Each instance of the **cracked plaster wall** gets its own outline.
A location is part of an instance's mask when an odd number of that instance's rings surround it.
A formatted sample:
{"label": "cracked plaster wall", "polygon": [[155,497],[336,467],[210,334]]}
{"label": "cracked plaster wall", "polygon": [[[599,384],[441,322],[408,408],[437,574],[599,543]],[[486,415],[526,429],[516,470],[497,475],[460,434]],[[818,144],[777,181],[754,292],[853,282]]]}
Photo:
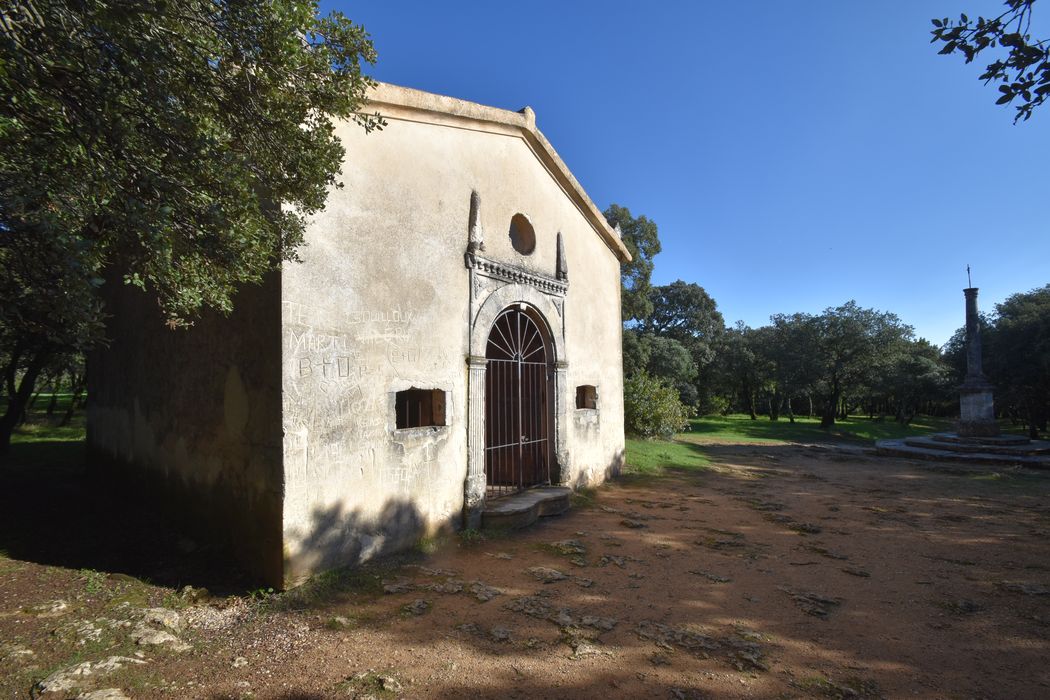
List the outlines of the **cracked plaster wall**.
{"label": "cracked plaster wall", "polygon": [[[293,582],[312,572],[413,544],[421,535],[460,522],[467,471],[467,356],[469,352],[470,282],[463,256],[467,243],[471,191],[479,191],[486,258],[555,276],[557,231],[563,232],[571,282],[564,311],[569,363],[567,457],[561,481],[577,485],[597,482],[621,465],[623,443],[619,284],[619,262],[521,138],[495,133],[389,118],[384,131],[367,135],[351,124],[338,130],[348,153],[342,176],[344,188],[332,191],[325,210],[309,226],[302,265],[285,264],[282,287],[282,363],[284,432],[286,577]],[[395,430],[394,392],[412,387],[447,391],[447,427],[403,431]],[[582,427],[572,420],[576,384],[597,384],[601,393],[601,420]],[[516,253],[509,238],[510,219],[523,212],[535,228],[537,243],[532,255]]]}

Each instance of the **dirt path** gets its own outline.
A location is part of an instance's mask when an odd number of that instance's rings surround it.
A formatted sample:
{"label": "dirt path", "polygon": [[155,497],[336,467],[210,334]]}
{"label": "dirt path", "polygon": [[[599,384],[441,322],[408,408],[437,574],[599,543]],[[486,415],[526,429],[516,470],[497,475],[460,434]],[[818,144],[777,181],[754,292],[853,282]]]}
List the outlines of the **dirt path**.
{"label": "dirt path", "polygon": [[[203,600],[126,577],[80,572],[0,557],[0,697],[26,697],[34,682],[78,664],[116,657],[125,660],[80,678],[81,688],[117,688],[134,698],[507,698],[775,698],[814,697],[1050,698],[1050,475],[1027,472],[960,471],[830,449],[787,446],[708,446],[712,470],[620,481],[579,499],[572,512],[520,533],[489,539],[454,538],[431,554],[340,578],[328,576],[311,587],[261,603],[241,597]],[[173,642],[137,643],[145,630],[164,632],[190,649],[175,652]],[[179,612],[176,620],[154,610],[158,607]],[[65,690],[54,697],[75,697],[78,690]]]}

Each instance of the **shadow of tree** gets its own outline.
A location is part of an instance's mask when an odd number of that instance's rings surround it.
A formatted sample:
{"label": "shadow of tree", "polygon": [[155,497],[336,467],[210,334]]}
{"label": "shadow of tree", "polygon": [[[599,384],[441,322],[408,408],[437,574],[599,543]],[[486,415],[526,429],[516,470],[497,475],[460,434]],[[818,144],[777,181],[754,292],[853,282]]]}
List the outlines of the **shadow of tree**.
{"label": "shadow of tree", "polygon": [[[800,696],[869,697],[920,689],[949,695],[964,688],[987,693],[995,683],[973,686],[970,677],[975,664],[986,671],[1004,662],[1031,664],[1045,646],[1031,624],[1011,631],[1013,642],[991,633],[985,617],[998,608],[1009,618],[1018,600],[994,600],[995,541],[987,536],[988,526],[1024,531],[1046,517],[1033,490],[1046,494],[1050,481],[1015,475],[1024,488],[979,479],[977,474],[948,474],[901,462],[862,458],[840,450],[767,445],[702,448],[720,461],[747,458],[740,471],[668,471],[662,478],[620,479],[593,494],[595,505],[477,545],[449,547],[429,558],[395,559],[320,576],[321,589],[290,609],[305,614],[358,614],[359,639],[376,645],[376,656],[362,649],[363,662],[345,663],[347,674],[383,660],[404,677],[425,674],[412,658],[434,670],[435,662],[403,650],[463,650],[473,658],[469,679],[451,677],[412,686],[410,695],[430,698],[605,697],[712,697],[708,678],[728,676],[741,693],[756,697]],[[671,642],[671,652],[643,633],[650,621],[672,629],[701,631],[722,646],[696,653]],[[740,672],[733,636],[758,634],[764,658],[774,671]],[[482,604],[469,601],[469,589],[450,594],[427,586],[476,578],[501,589],[504,595]],[[795,604],[792,591],[805,591],[842,600],[826,618],[809,616]],[[575,537],[587,543],[587,566],[574,568],[550,543]],[[544,565],[570,573],[570,579],[547,587],[527,572],[539,551]],[[930,625],[944,625],[944,653],[923,650],[911,637]],[[298,694],[258,695],[279,698],[331,697],[333,680],[304,682]],[[572,626],[556,620],[562,611],[594,642],[593,655],[575,656]],[[318,543],[341,529],[341,516],[317,512]],[[798,531],[793,520],[814,503],[830,518],[812,520],[821,527]],[[600,633],[579,623],[586,615],[619,618],[619,625]],[[866,536],[836,532],[835,520],[845,508]],[[515,602],[530,597],[550,606],[551,616],[532,616]],[[969,618],[951,601],[981,597],[982,612]],[[1032,540],[1017,567],[1046,556],[1046,545]],[[423,616],[404,614],[403,604],[423,596],[432,606]],[[866,561],[873,546],[886,547],[893,561],[876,566]],[[381,581],[401,578],[410,583],[401,594],[383,594]],[[345,653],[333,631],[331,645],[311,652],[332,659]],[[969,628],[967,649],[952,651],[951,638]],[[724,574],[730,583],[713,583],[690,570]],[[511,641],[500,641],[489,632],[502,625],[512,629]],[[870,577],[862,578],[841,570],[868,566]],[[594,578],[594,586],[572,585],[577,577]],[[719,525],[709,507],[731,515]],[[402,565],[421,562],[434,574]],[[502,551],[513,555],[509,562],[491,558]],[[1032,610],[1042,599],[1019,599]]]}
{"label": "shadow of tree", "polygon": [[[256,698],[304,700],[332,697],[363,668],[390,668],[401,676],[409,696],[440,698],[574,697],[711,697],[710,678],[730,678],[734,690],[752,697],[901,695],[916,689],[929,695],[996,695],[997,669],[1035,667],[1047,648],[1040,620],[1050,616],[1050,598],[1001,587],[1004,580],[1046,584],[1047,540],[1031,534],[1045,529],[1050,475],[1003,472],[944,473],[924,464],[864,457],[850,451],[782,445],[689,446],[716,459],[719,470],[667,471],[662,477],[620,479],[587,495],[591,504],[511,535],[494,535],[475,544],[454,536],[432,555],[409,546],[425,531],[425,517],[405,495],[391,498],[371,516],[334,507],[315,509],[299,535],[316,568],[343,560],[368,560],[361,566],[327,571],[297,589],[270,598],[264,618],[306,630],[303,645],[283,658],[254,657],[247,670],[273,663],[274,675],[252,687]],[[29,460],[0,472],[0,548],[29,561],[124,572],[162,582],[212,586],[230,561],[183,553],[164,519],[107,484],[94,484],[83,464],[47,469]],[[240,697],[227,663],[209,665],[197,659],[174,661],[197,673],[215,700]],[[769,672],[738,666],[734,637],[758,639]],[[841,600],[826,617],[808,615],[796,604],[799,591]],[[551,543],[577,538],[586,546],[584,565],[575,565]],[[1013,675],[1011,688],[1038,698],[1039,671]],[[718,647],[689,649],[673,638],[683,630],[708,636]],[[544,585],[528,569],[537,564],[567,572],[570,578]],[[448,654],[465,654],[471,665],[457,676],[441,673]],[[474,600],[471,583],[477,580],[502,591],[489,601]],[[586,616],[619,620],[610,630],[599,630],[582,622]],[[353,617],[352,633],[326,625],[336,616]],[[654,624],[672,630],[666,642],[646,634]],[[550,610],[534,616],[523,598],[537,599]],[[421,615],[404,608],[421,597],[430,605]],[[406,580],[404,590],[386,593],[383,583]],[[509,641],[492,635],[497,626],[512,629]],[[865,578],[843,570],[865,568]],[[573,647],[583,637],[593,648]],[[377,558],[408,546],[408,552]]]}
{"label": "shadow of tree", "polygon": [[185,536],[174,520],[122,480],[104,477],[92,470],[83,441],[44,440],[16,445],[0,467],[0,549],[15,559],[74,569],[90,569],[119,573],[171,587],[189,585],[206,588],[216,594],[242,592],[251,588],[252,580],[237,567],[224,549]]}

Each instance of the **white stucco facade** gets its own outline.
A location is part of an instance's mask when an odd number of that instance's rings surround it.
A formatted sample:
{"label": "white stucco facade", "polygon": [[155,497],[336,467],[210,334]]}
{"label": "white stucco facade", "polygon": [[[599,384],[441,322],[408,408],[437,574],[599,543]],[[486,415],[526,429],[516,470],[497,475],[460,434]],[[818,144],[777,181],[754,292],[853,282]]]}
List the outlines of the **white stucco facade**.
{"label": "white stucco facade", "polygon": [[[468,525],[485,500],[486,345],[495,317],[508,308],[521,309],[543,329],[548,355],[550,433],[551,481],[572,486],[598,483],[621,467],[624,447],[619,269],[628,252],[535,125],[532,111],[511,112],[389,85],[379,85],[365,109],[382,113],[385,129],[369,134],[351,122],[340,125],[338,134],[348,152],[339,188],[332,190],[324,210],[308,226],[300,263],[286,263],[279,276],[280,364],[281,484],[267,484],[260,490],[279,488],[282,579],[291,584],[315,572],[407,546],[435,529]],[[398,391],[434,391],[444,404],[440,424],[399,428],[395,413]],[[536,238],[531,254],[517,251],[509,235],[513,216],[526,216]],[[119,451],[123,440],[117,428],[102,429],[96,442]],[[595,387],[596,407],[576,408],[578,386]],[[114,426],[118,400],[98,410]],[[269,400],[261,397],[246,408],[249,424],[253,410]],[[193,462],[193,444],[179,443]],[[154,435],[157,445],[174,438]]]}

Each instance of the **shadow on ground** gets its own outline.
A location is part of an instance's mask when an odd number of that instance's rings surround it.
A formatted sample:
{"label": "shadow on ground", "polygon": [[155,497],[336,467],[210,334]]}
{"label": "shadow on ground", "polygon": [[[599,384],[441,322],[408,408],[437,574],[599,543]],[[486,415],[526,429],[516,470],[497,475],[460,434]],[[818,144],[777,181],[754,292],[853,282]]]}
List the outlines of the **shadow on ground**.
{"label": "shadow on ground", "polygon": [[248,591],[249,579],[220,548],[182,536],[172,518],[119,483],[96,475],[88,460],[83,441],[43,440],[13,445],[12,454],[0,459],[0,551],[13,559],[73,569],[88,569],[125,574],[156,584],[178,588],[187,584],[220,594]]}

